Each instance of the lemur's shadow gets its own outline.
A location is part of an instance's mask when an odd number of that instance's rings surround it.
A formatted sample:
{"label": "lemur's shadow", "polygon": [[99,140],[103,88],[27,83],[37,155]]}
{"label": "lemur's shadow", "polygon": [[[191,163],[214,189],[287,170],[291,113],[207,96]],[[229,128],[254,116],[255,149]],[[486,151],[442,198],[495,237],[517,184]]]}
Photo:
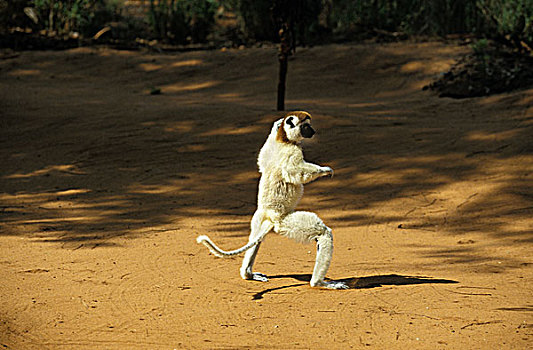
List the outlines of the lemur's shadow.
{"label": "lemur's shadow", "polygon": [[[383,275],[360,277],[355,277],[336,280],[337,281],[341,281],[347,284],[349,289],[364,289],[377,288],[386,285],[392,285],[399,286],[406,285],[429,284],[450,284],[459,283],[458,281],[420,276],[405,276],[393,274]],[[287,275],[281,275],[267,276],[271,279],[292,278],[302,282],[309,282],[311,278],[311,274],[289,274]],[[302,283],[268,289],[261,292],[254,294],[253,299],[258,300],[263,298],[264,294],[277,290],[306,285]]]}
{"label": "lemur's shadow", "polygon": [[[453,283],[458,283],[458,281],[443,279],[437,279],[429,277],[419,276],[405,276],[394,274],[387,275],[381,275],[361,277],[356,277],[334,280],[346,283],[350,289],[364,289],[381,287],[384,285],[393,285],[397,286],[406,285],[429,284],[440,284],[444,283],[448,284]],[[268,276],[272,279],[281,278],[292,278],[304,282],[309,282],[311,278],[311,274],[292,274],[288,275],[282,275]]]}

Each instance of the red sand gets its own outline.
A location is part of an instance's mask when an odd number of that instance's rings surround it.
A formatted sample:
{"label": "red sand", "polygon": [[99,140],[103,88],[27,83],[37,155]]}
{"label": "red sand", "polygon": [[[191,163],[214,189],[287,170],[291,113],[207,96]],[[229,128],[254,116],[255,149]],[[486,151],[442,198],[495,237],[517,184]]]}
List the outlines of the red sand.
{"label": "red sand", "polygon": [[[0,348],[11,349],[247,349],[370,348],[393,349],[526,349],[533,340],[533,203],[533,90],[462,100],[441,99],[421,88],[446,69],[468,48],[440,43],[403,43],[385,45],[333,45],[299,50],[289,66],[287,108],[309,110],[319,135],[304,147],[307,160],[335,168],[335,177],[308,184],[300,208],[317,212],[334,233],[336,249],[328,277],[347,280],[353,288],[345,291],[316,290],[307,285],[315,257],[313,245],[299,245],[272,233],[261,247],[255,269],[271,277],[267,284],[241,280],[238,273],[241,258],[222,260],[214,257],[194,239],[206,233],[225,249],[239,248],[247,241],[249,220],[254,212],[257,182],[256,157],[274,120],[280,117],[275,108],[277,65],[275,48],[160,54],[87,48],[58,52],[24,52],[14,56],[4,52],[0,64],[0,268]],[[162,95],[149,95],[152,88],[161,88]]]}

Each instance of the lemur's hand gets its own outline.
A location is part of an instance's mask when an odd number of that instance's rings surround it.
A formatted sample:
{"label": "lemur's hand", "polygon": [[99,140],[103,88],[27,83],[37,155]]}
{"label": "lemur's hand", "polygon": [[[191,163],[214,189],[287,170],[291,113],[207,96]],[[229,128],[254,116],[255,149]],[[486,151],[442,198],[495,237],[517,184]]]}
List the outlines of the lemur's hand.
{"label": "lemur's hand", "polygon": [[327,166],[325,167],[321,167],[321,176],[326,176],[332,178],[334,173],[333,169]]}

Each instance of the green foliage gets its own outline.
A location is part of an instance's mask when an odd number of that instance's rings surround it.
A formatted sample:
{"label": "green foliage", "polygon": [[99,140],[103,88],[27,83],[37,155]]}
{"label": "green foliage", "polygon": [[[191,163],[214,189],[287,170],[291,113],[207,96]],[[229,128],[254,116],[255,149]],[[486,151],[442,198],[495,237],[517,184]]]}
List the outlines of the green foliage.
{"label": "green foliage", "polygon": [[29,4],[35,12],[38,19],[37,23],[41,29],[45,29],[51,32],[55,32],[61,35],[72,32],[79,32],[88,36],[93,35],[103,24],[113,20],[114,15],[118,6],[118,1],[92,0],[65,0],[61,1],[47,0],[32,0]]}
{"label": "green foliage", "polygon": [[[272,0],[144,0],[147,11],[145,20],[156,38],[175,43],[205,42],[215,27],[215,15],[219,6],[223,6],[227,11],[235,15],[239,24],[235,37],[258,41],[278,41],[278,25],[273,19],[272,11],[274,3],[283,4],[294,9],[290,11],[296,41],[309,43],[320,40],[364,38],[382,33],[402,33],[402,37],[409,35],[441,35],[471,33],[484,37],[506,40],[517,48],[525,45],[533,48],[533,0],[293,0],[278,1]],[[130,25],[134,21],[121,16],[121,7],[124,0],[0,0],[0,32],[5,32],[17,27],[24,29],[29,27],[35,32],[43,29],[61,35],[78,31],[82,36],[90,37],[105,26],[112,22],[126,23],[123,38],[143,36],[142,27]]]}
{"label": "green foliage", "polygon": [[28,16],[24,12],[24,8],[28,6],[30,0],[0,0],[0,32],[3,32],[10,28],[15,27],[30,27],[32,24],[32,22]]}
{"label": "green foliage", "polygon": [[359,1],[339,0],[332,2],[333,6],[330,24],[335,32],[340,33],[356,30],[371,30],[375,29],[389,31],[400,31],[412,34],[420,34],[441,35],[465,32],[472,30],[475,22],[476,0],[363,0]]}
{"label": "green foliage", "polygon": [[94,35],[97,30],[101,29],[102,25],[114,19],[118,12],[119,0],[65,0],[61,1],[49,0],[0,0],[0,31],[5,31],[11,28],[17,27],[24,28],[30,28],[36,31],[43,30],[61,35],[73,32],[78,32],[83,35]]}
{"label": "green foliage", "polygon": [[278,39],[274,23],[271,16],[272,2],[271,0],[231,0],[229,1],[224,1],[223,3],[225,7],[237,14],[239,21],[241,30],[247,38],[260,41],[274,41]]}
{"label": "green foliage", "polygon": [[359,29],[370,29],[374,28],[387,29],[392,29],[398,25],[395,21],[395,16],[393,8],[395,4],[390,2],[377,0],[373,1],[352,1],[342,0],[340,1],[333,1],[332,14],[330,21],[334,31],[338,33],[353,31]]}
{"label": "green foliage", "polygon": [[479,40],[478,40],[474,43],[471,46],[474,53],[474,54],[479,55],[484,55],[486,52],[489,43],[487,39],[481,39]]}
{"label": "green foliage", "polygon": [[527,43],[532,43],[533,37],[533,0],[362,0],[358,1],[346,0],[324,0],[331,5],[331,11],[327,23],[334,33],[344,35],[356,32],[366,32],[374,30],[398,31],[410,34],[438,35],[443,36],[450,34],[472,33],[489,37],[502,37],[509,36],[516,42],[523,41]]}
{"label": "green foliage", "polygon": [[[372,33],[376,31],[399,32],[415,35],[442,35],[460,33],[479,32],[483,28],[483,18],[477,5],[478,0],[326,0],[292,0],[291,4],[302,9],[296,24],[296,36],[309,42],[326,33],[331,33],[338,37],[351,37],[355,35]],[[277,33],[270,16],[273,0],[227,0],[222,3],[238,14],[242,29],[246,37],[258,40],[277,40]]]}
{"label": "green foliage", "polygon": [[320,38],[320,36],[326,32],[320,22],[319,17],[323,9],[323,0],[301,0],[299,17],[295,25],[295,34],[297,40],[303,43],[308,43]]}
{"label": "green foliage", "polygon": [[533,42],[533,0],[478,0],[477,4],[480,11],[483,15],[487,24],[487,33],[495,33],[500,36],[509,36],[510,40],[517,41],[523,41],[531,45]]}
{"label": "green foliage", "polygon": [[[275,22],[272,12],[275,1],[271,0],[226,0],[221,2],[224,7],[237,14],[240,24],[240,28],[246,38],[258,41],[278,41],[278,26]],[[321,32],[319,24],[319,17],[324,5],[324,0],[291,0],[284,5],[293,9],[292,16],[298,18],[294,24],[295,36],[300,41],[306,41],[311,40]]]}
{"label": "green foliage", "polygon": [[175,43],[186,44],[189,40],[196,43],[205,42],[215,22],[214,16],[216,11],[216,0],[150,0],[149,18],[148,19],[154,33],[158,38],[170,41]]}

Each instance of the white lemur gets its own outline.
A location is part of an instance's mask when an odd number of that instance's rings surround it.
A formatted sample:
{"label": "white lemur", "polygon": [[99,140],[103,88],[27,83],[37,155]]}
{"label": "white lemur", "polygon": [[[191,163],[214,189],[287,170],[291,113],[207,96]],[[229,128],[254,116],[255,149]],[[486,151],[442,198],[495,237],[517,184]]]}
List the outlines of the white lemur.
{"label": "white lemur", "polygon": [[257,162],[261,176],[259,183],[257,209],[251,221],[251,231],[248,244],[236,250],[227,252],[220,249],[206,236],[199,236],[196,242],[205,244],[213,254],[220,257],[232,256],[246,251],[240,272],[242,279],[269,281],[264,274],[251,272],[260,245],[265,236],[272,230],[277,233],[303,243],[315,240],[317,244],[317,255],[312,277],[309,284],[313,287],[323,287],[333,289],[343,289],[348,287],[342,282],[323,280],[331,262],[333,247],[333,238],[331,229],[314,213],[294,210],[303,194],[303,185],[323,176],[333,176],[333,170],[329,167],[325,167],[305,162],[300,142],[305,138],[310,138],[316,133],[311,125],[311,115],[305,111],[289,112],[283,119],[275,122],[267,139],[260,151]]}

